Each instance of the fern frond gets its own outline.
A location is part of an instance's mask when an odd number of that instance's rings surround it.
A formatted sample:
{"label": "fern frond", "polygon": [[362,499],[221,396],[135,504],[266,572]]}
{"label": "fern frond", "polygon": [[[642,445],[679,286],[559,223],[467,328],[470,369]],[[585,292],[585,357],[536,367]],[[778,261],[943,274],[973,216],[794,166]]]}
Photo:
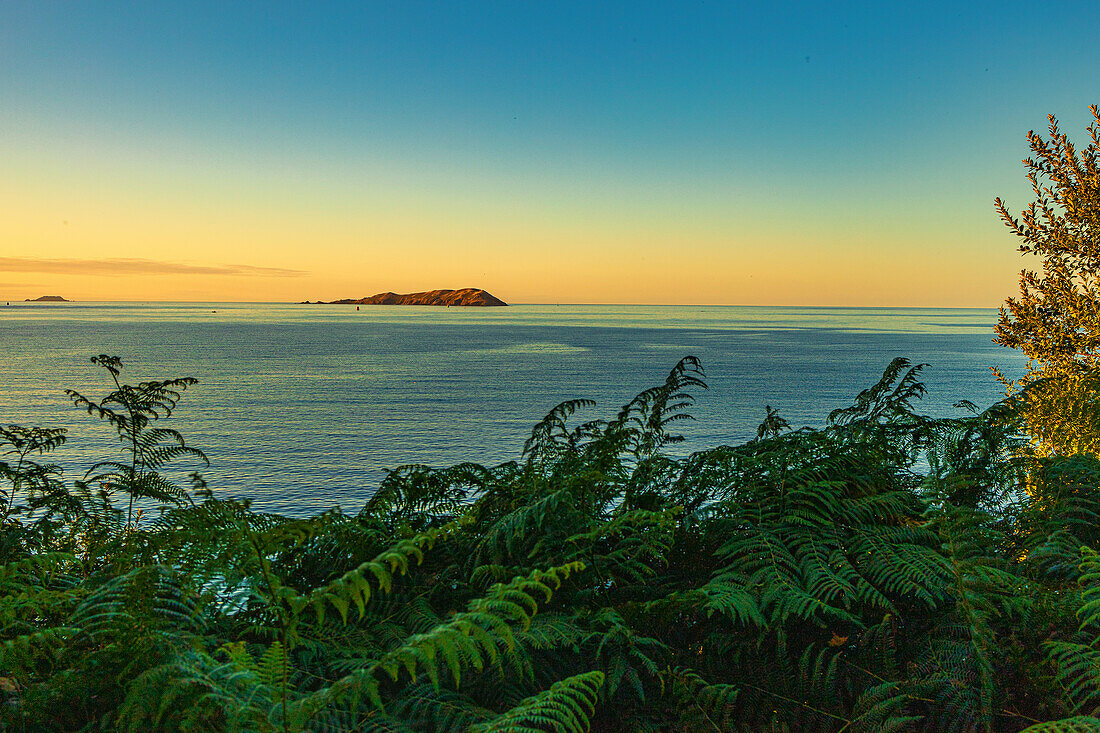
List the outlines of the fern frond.
{"label": "fern frond", "polygon": [[667,693],[673,702],[676,718],[684,723],[700,726],[707,730],[729,730],[734,728],[738,723],[736,705],[740,690],[735,685],[721,684],[710,684],[704,680],[702,676],[690,669],[678,667],[667,674]]}
{"label": "fern frond", "polygon": [[898,682],[886,681],[868,688],[859,697],[853,710],[852,733],[901,733],[912,729],[921,720],[921,716],[906,714],[905,710],[912,697],[905,689],[904,685]]}
{"label": "fern frond", "polygon": [[598,670],[576,675],[556,682],[547,690],[524,700],[507,712],[490,721],[478,724],[470,728],[470,733],[545,733],[549,731],[564,733],[589,733],[591,717],[595,710],[598,694],[605,677]]}
{"label": "fern frond", "polygon": [[515,578],[510,583],[493,585],[484,596],[469,603],[465,612],[456,614],[448,621],[422,634],[413,635],[372,664],[342,678],[298,703],[302,709],[320,710],[335,701],[349,700],[356,703],[365,697],[378,707],[383,706],[379,691],[379,679],[386,676],[396,683],[404,672],[414,682],[423,673],[436,688],[442,685],[441,672],[448,672],[455,686],[461,683],[463,670],[472,667],[480,672],[488,664],[498,668],[506,658],[517,667],[515,629],[527,630],[538,607],[537,594],[546,602],[565,579],[584,568],[582,563],[571,563]]}
{"label": "fern frond", "polygon": [[1100,733],[1100,718],[1088,716],[1078,716],[1059,720],[1040,723],[1024,729],[1021,733]]}
{"label": "fern frond", "polygon": [[312,607],[316,613],[318,625],[323,622],[326,607],[330,606],[336,609],[345,624],[350,605],[354,605],[362,618],[366,613],[366,603],[370,600],[372,583],[384,592],[390,592],[395,574],[403,575],[409,571],[410,560],[415,560],[417,564],[423,562],[425,549],[430,549],[438,540],[452,535],[460,527],[461,523],[452,523],[442,527],[426,531],[412,538],[401,541],[372,560],[361,564],[322,587],[315,589],[305,596],[293,598],[293,609],[297,614],[307,607]]}

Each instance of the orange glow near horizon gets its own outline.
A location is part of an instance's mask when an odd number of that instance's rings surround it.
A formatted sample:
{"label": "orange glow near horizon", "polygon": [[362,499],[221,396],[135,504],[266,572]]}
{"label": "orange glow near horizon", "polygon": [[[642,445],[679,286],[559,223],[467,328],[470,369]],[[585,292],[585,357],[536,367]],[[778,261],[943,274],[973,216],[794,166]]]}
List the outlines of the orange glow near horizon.
{"label": "orange glow near horizon", "polygon": [[[138,159],[127,176],[100,160],[34,168],[27,159],[21,172],[0,173],[0,241],[20,244],[0,251],[0,300],[21,300],[46,294],[86,301],[292,301],[360,297],[382,291],[409,292],[441,288],[480,287],[513,303],[585,303],[994,307],[1014,291],[1019,258],[992,212],[972,228],[960,217],[918,222],[903,210],[872,200],[861,215],[837,215],[838,205],[827,197],[798,216],[784,217],[781,203],[761,197],[695,190],[685,195],[638,188],[604,195],[594,185],[587,196],[574,195],[552,181],[523,198],[493,180],[467,189],[441,176],[430,186],[373,186],[369,174],[357,179],[338,169],[319,179],[273,178],[270,171],[217,170],[208,181],[201,168],[143,173]],[[375,171],[381,181],[393,174]]]}

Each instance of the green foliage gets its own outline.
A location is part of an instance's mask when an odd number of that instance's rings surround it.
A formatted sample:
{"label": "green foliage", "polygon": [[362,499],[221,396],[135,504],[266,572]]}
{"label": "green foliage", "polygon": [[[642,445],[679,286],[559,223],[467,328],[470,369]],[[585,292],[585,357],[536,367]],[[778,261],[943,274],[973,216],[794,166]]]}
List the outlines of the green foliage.
{"label": "green foliage", "polygon": [[1021,276],[1021,298],[1008,300],[998,327],[998,337],[1004,345],[1022,349],[1029,358],[1045,362],[1080,359],[1100,353],[1100,332],[1095,327],[1097,272],[1100,235],[1100,108],[1092,106],[1093,123],[1088,127],[1089,141],[1079,150],[1060,129],[1053,115],[1049,117],[1049,137],[1045,139],[1031,130],[1026,136],[1033,155],[1023,162],[1036,199],[1016,219],[998,197],[996,205],[1007,226],[1021,240],[1020,251],[1042,257],[1043,275],[1025,271]]}
{"label": "green foliage", "polygon": [[19,500],[27,501],[31,509],[47,504],[49,500],[64,492],[59,480],[60,470],[55,464],[41,464],[29,457],[33,455],[44,455],[62,446],[67,438],[65,429],[29,428],[17,425],[0,426],[0,446],[4,460],[0,460],[0,481],[7,485],[0,496],[0,523],[6,523],[10,515],[20,512]]}
{"label": "green foliage", "polygon": [[1100,110],[1094,104],[1086,145],[1079,149],[1062,131],[1053,115],[1049,117],[1049,136],[1028,132],[1031,156],[1023,161],[1035,198],[1016,218],[999,198],[994,202],[1003,220],[1020,242],[1019,251],[1041,258],[1042,272],[1024,270],[1020,276],[1020,298],[1009,298],[1001,311],[996,341],[1005,346],[1020,349],[1029,359],[1029,374],[1019,382],[1004,380],[1009,389],[1029,392],[1026,424],[1041,454],[1100,453],[1100,425],[1095,390],[1080,388],[1079,379],[1096,380],[1092,373],[1100,364],[1100,184]]}
{"label": "green foliage", "polygon": [[489,721],[472,726],[469,733],[543,733],[547,731],[559,731],[563,733],[587,733],[590,728],[590,717],[595,709],[597,693],[604,680],[603,674],[599,672],[587,672],[555,682],[548,690],[521,701],[509,711]]}
{"label": "green foliage", "polygon": [[153,426],[156,420],[170,416],[186,388],[198,382],[190,377],[140,383],[136,386],[124,385],[118,380],[123,367],[120,357],[100,355],[91,359],[92,363],[105,369],[111,377],[116,388],[98,402],[70,389],[66,391],[74,405],[105,421],[116,433],[127,461],[103,461],[91,467],[84,478],[85,484],[98,486],[105,499],[116,493],[128,495],[127,527],[133,523],[134,499],[151,499],[161,503],[180,503],[188,496],[183,489],[167,479],[161,472],[163,466],[176,459],[188,456],[207,462],[203,452],[187,445],[182,435],[173,429]]}
{"label": "green foliage", "polygon": [[7,512],[0,549],[0,723],[13,729],[161,731],[858,731],[1093,730],[1100,701],[1100,463],[1090,455],[1033,457],[1020,450],[1018,398],[945,420],[918,414],[921,367],[895,359],[876,383],[830,415],[824,429],[793,429],[771,409],[753,441],[686,454],[668,451],[703,379],[699,361],[689,358],[606,420],[573,421],[589,401],[564,402],[537,424],[516,460],[496,466],[402,467],[391,472],[359,513],[296,518],[254,512],[247,501],[219,500],[196,474],[189,488],[160,475],[173,458],[203,456],[162,423],[193,379],[122,385],[118,359],[97,356],[116,388],[100,402],[74,395],[74,403],[115,428],[127,460],[98,463],[84,481],[68,482],[40,457],[62,447],[64,431],[11,426],[1,431]]}
{"label": "green foliage", "polygon": [[1071,718],[1036,724],[1025,729],[1024,733],[1100,733],[1100,718],[1088,716],[1078,716]]}

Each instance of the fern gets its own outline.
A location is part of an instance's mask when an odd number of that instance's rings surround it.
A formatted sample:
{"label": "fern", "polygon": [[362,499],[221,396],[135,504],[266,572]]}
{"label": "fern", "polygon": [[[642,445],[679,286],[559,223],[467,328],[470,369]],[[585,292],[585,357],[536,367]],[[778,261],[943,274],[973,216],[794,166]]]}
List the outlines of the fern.
{"label": "fern", "polygon": [[869,688],[862,693],[854,706],[851,730],[855,733],[898,733],[912,729],[921,720],[920,716],[905,714],[906,709],[910,703],[912,697],[905,691],[905,686],[898,682],[886,681]]}
{"label": "fern", "polygon": [[143,382],[135,386],[122,384],[119,378],[123,367],[120,357],[100,355],[91,359],[92,363],[105,369],[117,388],[98,402],[72,390],[65,391],[75,406],[105,421],[115,430],[124,453],[129,456],[129,462],[103,461],[91,467],[85,477],[85,482],[102,486],[107,495],[118,492],[128,494],[127,527],[133,523],[134,499],[147,498],[166,504],[179,504],[187,495],[185,491],[161,475],[159,471],[165,464],[179,457],[193,457],[208,464],[206,456],[201,450],[187,445],[182,435],[174,429],[153,427],[153,421],[170,416],[187,388],[197,383],[196,379],[188,377],[168,380]]}
{"label": "fern", "polygon": [[1061,720],[1041,723],[1027,727],[1023,733],[1100,733],[1100,718],[1088,716],[1078,716]]}
{"label": "fern", "polygon": [[598,692],[605,679],[601,672],[589,672],[576,675],[556,682],[547,690],[524,700],[507,712],[489,721],[472,726],[469,733],[544,733],[548,731],[559,731],[563,733],[587,733],[590,729],[590,718],[595,709]]}
{"label": "fern", "polygon": [[384,592],[390,592],[395,573],[404,574],[408,571],[410,559],[415,559],[418,564],[424,560],[424,549],[430,549],[436,541],[454,532],[460,525],[453,523],[444,527],[422,533],[410,539],[401,541],[372,560],[364,563],[342,575],[337,579],[322,587],[315,589],[306,597],[293,597],[292,608],[296,614],[300,613],[308,606],[315,610],[318,624],[323,623],[325,607],[331,606],[338,611],[342,619],[346,624],[349,607],[353,603],[361,617],[366,614],[366,603],[370,600],[372,581]]}
{"label": "fern", "polygon": [[677,717],[684,722],[708,730],[727,730],[735,726],[738,720],[736,705],[740,689],[732,685],[707,683],[698,673],[686,668],[677,668],[666,675],[667,694],[673,701]]}
{"label": "fern", "polygon": [[[1020,449],[1018,409],[1009,403],[943,420],[917,414],[920,368],[896,359],[877,382],[831,416],[824,429],[793,429],[770,407],[754,441],[686,454],[669,451],[704,379],[699,362],[690,357],[607,419],[574,420],[590,401],[563,402],[535,427],[516,460],[495,465],[407,466],[392,470],[362,511],[295,518],[255,512],[248,501],[216,499],[197,474],[185,485],[167,477],[177,460],[203,459],[166,423],[191,379],[123,385],[118,359],[96,357],[117,389],[99,401],[72,393],[73,402],[114,428],[124,452],[71,484],[42,457],[65,446],[62,431],[10,427],[0,434],[7,515],[0,551],[0,725],[41,729],[336,731],[562,730],[651,731],[740,730],[857,731],[1088,730],[1100,705],[1100,532],[1100,465],[1090,456],[1032,458]],[[164,511],[145,520],[140,511],[159,505]]]}

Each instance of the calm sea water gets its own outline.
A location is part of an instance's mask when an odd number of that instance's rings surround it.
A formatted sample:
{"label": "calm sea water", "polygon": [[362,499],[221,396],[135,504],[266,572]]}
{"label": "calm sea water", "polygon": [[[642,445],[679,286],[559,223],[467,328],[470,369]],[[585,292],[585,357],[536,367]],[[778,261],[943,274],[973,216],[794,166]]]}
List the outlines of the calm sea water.
{"label": "calm sea water", "polygon": [[531,426],[558,402],[579,396],[596,400],[599,406],[578,418],[608,417],[640,390],[659,383],[683,355],[702,359],[710,389],[699,394],[694,423],[683,423],[687,451],[750,439],[769,403],[794,425],[821,425],[828,413],[877,380],[893,356],[929,363],[924,411],[936,415],[953,414],[952,404],[965,397],[984,407],[1000,397],[1000,388],[988,369],[995,364],[1012,377],[1023,373],[1023,358],[991,343],[995,310],[611,306],[517,306],[489,309],[329,306],[171,303],[14,304],[0,308],[0,423],[70,427],[70,442],[55,456],[70,478],[79,477],[94,460],[119,454],[106,426],[70,406],[65,387],[99,397],[111,390],[107,375],[88,362],[100,352],[123,357],[128,382],[193,375],[200,383],[186,393],[170,423],[211,457],[204,475],[221,496],[252,496],[256,508],[304,516],[338,505],[353,512],[374,489],[387,468],[409,463],[447,465],[466,460],[491,464],[517,457]]}

